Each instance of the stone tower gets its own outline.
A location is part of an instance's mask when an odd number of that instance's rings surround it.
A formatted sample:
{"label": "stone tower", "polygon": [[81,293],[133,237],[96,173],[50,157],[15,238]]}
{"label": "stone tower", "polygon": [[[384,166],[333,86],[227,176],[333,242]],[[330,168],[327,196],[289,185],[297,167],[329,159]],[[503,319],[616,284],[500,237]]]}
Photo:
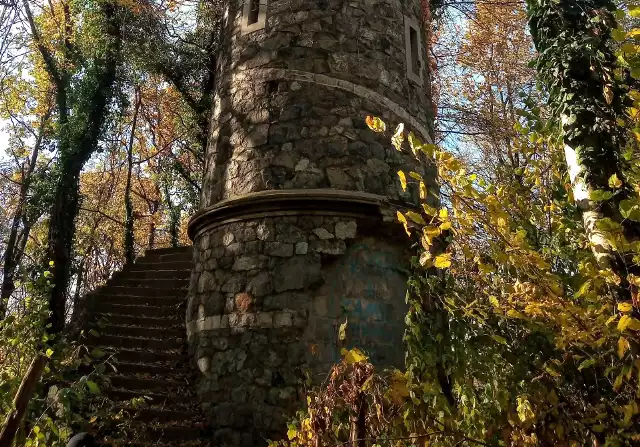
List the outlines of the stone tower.
{"label": "stone tower", "polygon": [[[192,274],[187,319],[190,354],[200,373],[197,389],[215,430],[216,445],[258,446],[281,435],[288,416],[300,401],[299,386],[305,376],[315,381],[323,378],[332,363],[339,359],[341,347],[360,346],[378,365],[402,364],[408,239],[395,222],[395,206],[415,204],[415,191],[402,192],[396,173],[400,169],[425,172],[426,167],[392,148],[388,135],[375,135],[365,124],[366,115],[381,116],[390,126],[402,122],[426,142],[430,135],[428,80],[420,0],[226,0],[216,90],[200,212],[191,219],[189,230],[195,246],[195,270]],[[339,326],[347,320],[346,340],[339,338]]]}

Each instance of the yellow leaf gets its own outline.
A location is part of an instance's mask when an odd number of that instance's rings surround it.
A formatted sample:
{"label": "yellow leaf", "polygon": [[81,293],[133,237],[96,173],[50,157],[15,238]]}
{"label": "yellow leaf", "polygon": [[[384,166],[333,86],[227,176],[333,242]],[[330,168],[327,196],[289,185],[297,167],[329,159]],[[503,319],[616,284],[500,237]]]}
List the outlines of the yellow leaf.
{"label": "yellow leaf", "polygon": [[623,375],[621,374],[616,377],[616,378],[613,385],[613,389],[616,391],[619,389],[622,384],[623,380]]}
{"label": "yellow leaf", "polygon": [[607,103],[607,104],[611,104],[613,100],[613,92],[610,86],[609,85],[605,85],[603,90],[603,94]]}
{"label": "yellow leaf", "polygon": [[439,228],[443,231],[450,230],[452,225],[450,221],[448,221],[443,223],[442,223]]}
{"label": "yellow leaf", "polygon": [[419,187],[420,193],[420,197],[422,200],[426,200],[428,191],[425,184],[421,181]]}
{"label": "yellow leaf", "polygon": [[434,265],[436,268],[443,269],[447,268],[451,266],[451,254],[447,253],[445,253],[436,257],[434,261]]}
{"label": "yellow leaf", "polygon": [[409,174],[410,177],[418,181],[423,181],[423,179],[421,175],[420,174],[413,171],[410,171]]}
{"label": "yellow leaf", "polygon": [[297,431],[294,429],[289,429],[287,433],[288,439],[290,440],[294,440],[297,436]]}
{"label": "yellow leaf", "polygon": [[358,348],[354,348],[350,350],[343,349],[342,348],[341,353],[347,362],[347,363],[352,364],[361,362],[365,361],[369,358],[361,352]]}
{"label": "yellow leaf", "polygon": [[426,223],[421,215],[417,213],[412,211],[407,211],[406,216],[414,222],[419,224],[426,225]]}
{"label": "yellow leaf", "polygon": [[620,359],[622,359],[626,350],[630,347],[629,343],[627,339],[623,337],[620,337],[618,341],[618,355]]}
{"label": "yellow leaf", "polygon": [[423,267],[427,267],[427,268],[432,264],[431,259],[432,257],[430,252],[426,250],[421,254],[419,261],[420,265]]}
{"label": "yellow leaf", "polygon": [[339,328],[339,332],[338,337],[340,341],[342,341],[346,340],[346,332],[348,324],[348,319],[345,319],[345,322],[341,324]]}
{"label": "yellow leaf", "polygon": [[512,309],[507,312],[507,316],[508,316],[512,318],[521,318],[522,316],[523,315],[519,312],[513,309]]}
{"label": "yellow leaf", "polygon": [[489,297],[489,302],[495,307],[499,307],[500,304],[499,303],[498,299],[494,296],[493,295]]}
{"label": "yellow leaf", "polygon": [[366,123],[370,129],[376,132],[383,132],[386,130],[386,126],[384,122],[379,118],[377,117],[367,116],[366,121]]}
{"label": "yellow leaf", "polygon": [[400,178],[401,186],[404,192],[407,188],[407,180],[405,175],[403,171],[398,171],[398,177]]}
{"label": "yellow leaf", "polygon": [[397,151],[402,151],[402,144],[404,141],[404,124],[402,123],[397,126],[397,127],[395,132],[392,138],[392,143],[394,147],[395,147]]}
{"label": "yellow leaf", "polygon": [[439,217],[442,219],[447,219],[449,214],[447,209],[445,208],[441,208],[439,212]]}
{"label": "yellow leaf", "polygon": [[631,318],[631,321],[629,325],[628,324],[628,328],[634,331],[640,331],[640,320],[633,318]]}
{"label": "yellow leaf", "polygon": [[431,238],[439,236],[441,233],[440,227],[436,227],[431,225],[426,225],[422,230],[424,235]]}
{"label": "yellow leaf", "polygon": [[608,185],[612,188],[620,188],[622,185],[622,181],[616,176],[618,175],[614,173],[608,180]]}
{"label": "yellow leaf", "polygon": [[624,330],[629,329],[636,331],[640,331],[640,321],[634,318],[629,315],[623,315],[619,321],[617,327],[620,332],[623,332]]}
{"label": "yellow leaf", "polygon": [[632,311],[633,307],[631,303],[623,302],[622,303],[618,303],[617,307],[620,312],[627,313]]}

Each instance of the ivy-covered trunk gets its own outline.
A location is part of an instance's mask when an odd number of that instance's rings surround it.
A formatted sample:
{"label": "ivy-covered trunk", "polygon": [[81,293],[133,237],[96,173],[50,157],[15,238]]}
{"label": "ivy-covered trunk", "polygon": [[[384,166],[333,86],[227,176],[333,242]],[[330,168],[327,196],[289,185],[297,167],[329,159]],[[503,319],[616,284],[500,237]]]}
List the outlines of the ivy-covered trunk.
{"label": "ivy-covered trunk", "polygon": [[[66,103],[72,88],[71,82],[72,76],[62,71],[45,48],[40,48],[44,58],[49,60],[47,67],[48,72],[55,81],[58,98],[57,103],[60,128],[58,139],[60,154],[56,164],[57,182],[49,226],[47,253],[48,258],[53,264],[54,283],[49,297],[50,323],[50,333],[55,334],[60,333],[64,328],[66,316],[65,312],[72,260],[72,249],[75,230],[75,219],[79,210],[79,179],[82,168],[97,148],[101,133],[112,97],[120,56],[122,38],[116,2],[105,2],[100,5],[100,12],[103,18],[105,42],[105,49],[100,56],[86,63],[88,68],[84,71],[83,88],[78,93],[83,96],[73,104]],[[34,31],[36,25],[30,17]],[[33,35],[38,36],[36,30]]]}
{"label": "ivy-covered trunk", "polygon": [[624,110],[627,94],[626,86],[619,81],[620,75],[611,33],[616,27],[615,4],[609,0],[528,0],[531,33],[538,52],[537,71],[548,92],[550,104],[556,117],[561,120],[567,165],[575,201],[582,215],[584,226],[595,257],[601,268],[611,268],[620,279],[620,285],[612,291],[618,303],[632,303],[636,314],[638,309],[633,297],[636,292],[629,280],[629,274],[640,274],[639,267],[632,262],[624,247],[614,241],[612,234],[621,232],[628,243],[640,240],[640,225],[624,216],[624,206],[633,195],[633,191],[625,180],[625,163],[621,154],[625,147]]}

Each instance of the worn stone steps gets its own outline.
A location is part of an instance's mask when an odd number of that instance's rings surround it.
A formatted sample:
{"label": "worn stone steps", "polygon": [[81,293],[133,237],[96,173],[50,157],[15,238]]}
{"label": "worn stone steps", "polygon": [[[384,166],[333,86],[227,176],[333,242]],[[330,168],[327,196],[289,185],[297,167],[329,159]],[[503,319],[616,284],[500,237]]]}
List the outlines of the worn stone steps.
{"label": "worn stone steps", "polygon": [[188,281],[190,277],[190,271],[188,268],[188,264],[178,269],[164,268],[165,264],[160,263],[157,269],[150,270],[142,268],[138,270],[132,270],[133,267],[124,270],[113,275],[111,279],[106,283],[111,284],[114,280],[118,280],[122,278],[151,279],[184,279]]}
{"label": "worn stone steps", "polygon": [[106,295],[123,295],[135,297],[150,297],[148,296],[157,297],[179,297],[186,301],[186,294],[187,290],[186,287],[175,287],[171,288],[157,287],[111,285],[108,289],[102,290],[97,294],[98,297]]}
{"label": "worn stone steps", "polygon": [[170,367],[167,362],[157,364],[146,362],[148,363],[140,363],[119,361],[115,364],[118,373],[125,375],[138,375],[161,376],[169,377],[173,374],[175,374],[175,368]]}
{"label": "worn stone steps", "polygon": [[192,411],[182,410],[176,411],[152,408],[137,408],[125,405],[117,407],[120,410],[122,410],[132,415],[135,420],[143,421],[170,422],[178,422],[203,418],[201,412],[197,411]]}
{"label": "worn stone steps", "polygon": [[176,318],[176,306],[141,305],[133,304],[115,304],[107,302],[98,302],[95,306],[98,313],[109,313],[137,317]]}
{"label": "worn stone steps", "polygon": [[143,378],[135,376],[113,375],[108,375],[112,386],[118,388],[136,391],[147,391],[162,390],[166,392],[176,391],[185,386],[185,383],[172,380],[167,380],[152,378]]}
{"label": "worn stone steps", "polygon": [[117,349],[116,359],[119,361],[133,363],[171,364],[172,365],[185,362],[186,360],[178,351],[156,351],[146,350],[124,349]]}
{"label": "worn stone steps", "polygon": [[148,337],[157,334],[158,330],[164,331],[163,336],[166,336],[178,338],[183,338],[186,336],[184,330],[179,327],[166,327],[162,328],[136,325],[116,325],[108,324],[103,327],[97,329],[100,335],[116,335],[134,337]]}
{"label": "worn stone steps", "polygon": [[[91,349],[97,347],[110,355],[114,370],[106,373],[111,386],[104,391],[117,404],[116,409],[122,410],[130,423],[112,433],[106,433],[102,445],[151,447],[174,446],[210,446],[211,433],[207,431],[195,394],[186,348],[185,306],[192,265],[192,251],[190,247],[151,250],[132,265],[128,265],[92,294],[91,312],[86,333],[87,346]],[[110,441],[112,435],[120,437]]]}
{"label": "worn stone steps", "polygon": [[105,293],[98,295],[100,302],[103,303],[130,305],[167,306],[175,306],[176,308],[185,302],[185,298],[181,296],[149,296],[129,295],[125,295],[117,293],[111,294],[105,292]]}
{"label": "worn stone steps", "polygon": [[143,272],[154,275],[154,272],[167,270],[172,271],[185,270],[190,272],[192,265],[192,260],[180,261],[160,261],[151,259],[144,262],[134,264],[124,267],[122,273],[136,273]]}
{"label": "worn stone steps", "polygon": [[140,287],[156,289],[168,289],[172,290],[177,289],[182,290],[189,286],[189,278],[144,278],[138,277],[133,273],[128,273],[130,274],[113,279],[108,282],[109,286],[136,288]]}
{"label": "worn stone steps", "polygon": [[178,328],[183,331],[184,327],[184,319],[173,315],[169,317],[146,317],[141,316],[112,313],[98,313],[94,315],[97,320],[101,320],[109,324],[121,326],[134,326],[147,329],[161,329],[165,330],[169,328]]}
{"label": "worn stone steps", "polygon": [[88,338],[90,343],[97,346],[119,348],[138,349],[164,351],[178,350],[183,344],[183,338],[151,338],[124,336],[102,333],[96,336],[90,335]]}
{"label": "worn stone steps", "polygon": [[187,252],[176,253],[158,254],[154,254],[146,255],[142,258],[135,262],[138,264],[143,265],[150,263],[155,263],[186,262],[192,262],[192,251]]}

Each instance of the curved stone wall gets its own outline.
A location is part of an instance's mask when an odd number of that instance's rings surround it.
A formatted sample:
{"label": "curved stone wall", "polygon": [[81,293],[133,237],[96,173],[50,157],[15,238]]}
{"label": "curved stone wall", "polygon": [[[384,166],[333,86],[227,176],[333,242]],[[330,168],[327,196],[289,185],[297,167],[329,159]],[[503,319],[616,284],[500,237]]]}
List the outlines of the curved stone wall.
{"label": "curved stone wall", "polygon": [[419,0],[369,0],[365,1],[269,0],[266,29],[242,35],[243,0],[229,2],[219,66],[217,93],[214,104],[212,137],[207,159],[202,200],[206,207],[226,198],[267,189],[308,188],[327,188],[363,191],[394,197],[400,196],[395,185],[397,168],[412,162],[388,148],[388,137],[373,135],[364,124],[364,116],[381,115],[392,125],[402,122],[410,125],[425,139],[429,138],[428,72],[423,71],[423,85],[410,81],[406,74],[405,17],[420,17]]}
{"label": "curved stone wall", "polygon": [[[399,169],[422,172],[425,178],[435,178],[429,167],[392,148],[388,135],[373,134],[365,125],[366,115],[380,116],[391,125],[402,122],[427,142],[431,134],[428,76],[422,63],[421,79],[407,75],[406,21],[420,17],[420,0],[269,0],[259,16],[265,24],[243,25],[244,0],[230,0],[222,33],[223,49],[219,59],[216,94],[200,212],[191,221],[190,234],[194,242],[195,269],[191,279],[187,319],[190,354],[201,373],[197,388],[214,429],[215,444],[222,446],[258,446],[283,435],[287,418],[300,403],[300,390],[307,379],[321,380],[344,347],[358,346],[366,351],[374,362],[381,365],[402,365],[402,341],[409,248],[406,235],[395,222],[395,206],[408,207],[417,201],[416,187],[403,192],[396,175]],[[338,327],[347,320],[347,340],[339,340]]]}

